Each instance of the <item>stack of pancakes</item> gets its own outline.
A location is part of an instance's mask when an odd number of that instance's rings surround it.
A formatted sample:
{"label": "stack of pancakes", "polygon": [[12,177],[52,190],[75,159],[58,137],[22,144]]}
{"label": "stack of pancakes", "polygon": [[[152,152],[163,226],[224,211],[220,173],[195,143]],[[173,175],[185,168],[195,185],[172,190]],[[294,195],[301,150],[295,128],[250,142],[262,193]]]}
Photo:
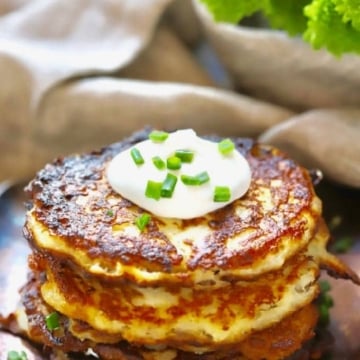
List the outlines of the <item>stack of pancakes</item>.
{"label": "stack of pancakes", "polygon": [[[149,225],[141,232],[134,222],[144,211],[112,190],[106,178],[106,167],[115,155],[147,137],[147,132],[140,132],[128,139],[96,152],[59,159],[46,166],[27,187],[31,200],[31,208],[28,212],[24,233],[32,248],[32,254],[29,259],[30,274],[28,283],[22,289],[23,312],[19,320],[28,337],[59,354],[78,353],[95,354],[102,359],[178,360],[183,359],[284,359],[291,355],[313,336],[318,316],[314,302],[319,292],[318,280],[320,268],[324,267],[337,277],[348,278],[359,284],[359,277],[326,251],[328,232],[321,215],[321,200],[316,196],[309,173],[277,149],[255,143],[248,139],[233,139],[237,149],[248,159],[252,173],[252,183],[245,196],[222,209],[196,219],[182,220],[152,216]],[[56,330],[46,327],[46,316],[55,312],[59,317],[60,325]]]}

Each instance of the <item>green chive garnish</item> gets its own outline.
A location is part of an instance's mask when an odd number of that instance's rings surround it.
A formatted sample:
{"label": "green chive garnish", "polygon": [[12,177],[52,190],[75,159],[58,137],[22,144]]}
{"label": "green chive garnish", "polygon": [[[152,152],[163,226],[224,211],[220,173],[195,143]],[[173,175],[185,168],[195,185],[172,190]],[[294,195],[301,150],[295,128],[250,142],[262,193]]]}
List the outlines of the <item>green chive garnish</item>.
{"label": "green chive garnish", "polygon": [[186,185],[199,185],[197,177],[196,176],[184,175],[186,174],[182,175],[181,176],[181,181]]}
{"label": "green chive garnish", "polygon": [[169,156],[171,157],[167,158],[167,162],[166,164],[168,169],[173,170],[177,170],[181,168],[181,159],[176,156]]}
{"label": "green chive garnish", "polygon": [[345,237],[340,238],[334,242],[334,243],[332,246],[332,250],[337,253],[345,253],[348,251],[349,251],[353,244],[353,240],[352,238],[348,236],[343,236]]}
{"label": "green chive garnish", "polygon": [[320,282],[319,280],[320,293],[317,299],[317,304],[319,312],[319,325],[322,326],[326,326],[329,324],[330,320],[330,308],[334,306],[334,302],[330,294],[329,293],[331,289],[329,282],[325,280],[321,280]]}
{"label": "green chive garnish", "polygon": [[205,171],[200,173],[196,176],[196,177],[199,183],[199,185],[201,185],[209,181],[210,179],[209,174]]}
{"label": "green chive garnish", "polygon": [[186,175],[181,175],[181,181],[186,185],[201,185],[209,181],[211,179],[206,171],[203,172],[198,174],[194,176]]}
{"label": "green chive garnish", "polygon": [[143,231],[144,229],[148,224],[151,218],[149,214],[145,213],[136,218],[135,222],[140,231]]}
{"label": "green chive garnish", "polygon": [[325,326],[326,326],[330,323],[330,319],[329,308],[326,304],[321,304],[318,306],[319,314],[319,321],[320,325]]}
{"label": "green chive garnish", "polygon": [[331,286],[329,282],[325,280],[320,280],[319,282],[320,292],[323,293],[329,292],[331,290]]}
{"label": "green chive garnish", "polygon": [[132,158],[136,165],[140,165],[144,164],[144,160],[140,152],[137,148],[132,148],[130,152]]}
{"label": "green chive garnish", "polygon": [[194,155],[194,152],[190,150],[184,149],[180,149],[175,151],[175,156],[179,158],[183,163],[191,163],[193,159]]}
{"label": "green chive garnish", "polygon": [[152,158],[152,161],[156,168],[160,170],[161,170],[165,169],[166,165],[164,161],[158,156],[156,156]]}
{"label": "green chive garnish", "polygon": [[216,186],[214,190],[214,194],[213,201],[216,202],[226,202],[230,200],[231,194],[230,188],[226,186]]}
{"label": "green chive garnish", "polygon": [[110,217],[111,217],[115,214],[114,213],[112,209],[108,209],[110,210],[107,210],[106,215]]}
{"label": "green chive garnish", "polygon": [[170,173],[168,173],[163,183],[162,182],[161,193],[161,197],[167,198],[171,198],[175,188],[177,181],[177,177],[174,175]]}
{"label": "green chive garnish", "polygon": [[218,143],[218,150],[224,155],[226,155],[230,153],[235,149],[235,144],[231,141],[233,140],[228,139],[224,139]]}
{"label": "green chive garnish", "polygon": [[323,304],[327,306],[329,308],[334,306],[334,301],[332,297],[328,294],[324,294],[323,297]]}
{"label": "green chive garnish", "polygon": [[147,183],[147,185],[145,191],[145,196],[152,199],[159,200],[161,196],[161,190],[162,184],[161,182],[157,182],[150,180]]}
{"label": "green chive garnish", "polygon": [[25,351],[18,352],[16,351],[9,351],[7,355],[7,360],[27,360],[28,358],[26,353],[25,352]]}
{"label": "green chive garnish", "polygon": [[45,317],[46,327],[47,325],[48,330],[52,331],[53,330],[59,329],[60,327],[59,321],[59,317],[58,313],[54,311]]}
{"label": "green chive garnish", "polygon": [[149,134],[149,139],[153,141],[154,142],[163,142],[168,138],[169,134],[167,132],[155,130]]}

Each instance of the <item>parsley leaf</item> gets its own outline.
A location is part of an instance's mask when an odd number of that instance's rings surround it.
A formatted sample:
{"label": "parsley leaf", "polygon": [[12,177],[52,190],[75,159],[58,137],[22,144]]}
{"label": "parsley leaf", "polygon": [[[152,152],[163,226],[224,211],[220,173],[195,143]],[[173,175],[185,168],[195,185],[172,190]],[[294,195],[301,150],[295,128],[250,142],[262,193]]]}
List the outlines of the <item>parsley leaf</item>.
{"label": "parsley leaf", "polygon": [[269,0],[205,0],[199,0],[206,5],[209,11],[213,14],[215,21],[222,22],[236,23],[243,18],[251,15],[260,10],[267,10],[269,5]]}
{"label": "parsley leaf", "polygon": [[359,0],[249,0],[200,0],[208,9],[213,16],[215,21],[222,22],[227,22],[235,24],[244,18],[260,11],[264,14],[272,28],[281,29],[287,31],[290,36],[301,34],[304,40],[311,44],[314,49],[326,48],[330,52],[337,56],[347,53],[356,53],[360,54],[360,7]]}

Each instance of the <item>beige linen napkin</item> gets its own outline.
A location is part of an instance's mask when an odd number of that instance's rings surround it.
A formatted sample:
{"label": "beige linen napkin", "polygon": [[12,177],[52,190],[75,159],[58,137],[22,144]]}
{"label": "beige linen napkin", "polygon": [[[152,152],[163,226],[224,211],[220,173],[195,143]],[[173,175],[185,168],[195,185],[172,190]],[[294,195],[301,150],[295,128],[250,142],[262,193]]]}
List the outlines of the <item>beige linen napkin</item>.
{"label": "beige linen napkin", "polygon": [[[190,126],[213,132],[230,132],[256,135],[273,124],[288,118],[293,113],[285,109],[235,94],[203,87],[213,87],[214,83],[206,71],[200,66],[186,47],[169,27],[177,9],[181,15],[178,23],[184,23],[187,14],[193,25],[196,20],[190,1],[181,3],[168,0],[137,1],[133,0],[113,1],[101,1],[81,0],[74,2],[36,0],[17,6],[8,6],[8,10],[0,20],[0,72],[2,79],[0,94],[1,121],[0,148],[2,152],[0,179],[31,177],[38,169],[55,156],[96,148],[117,140],[146,125],[179,127]],[[179,36],[194,44],[198,35],[188,32]],[[96,78],[108,74],[108,79]],[[145,83],[134,79],[153,81]],[[130,79],[125,81],[118,77]]]}
{"label": "beige linen napkin", "polygon": [[260,136],[261,141],[275,145],[285,150],[303,164],[310,168],[319,168],[325,173],[327,177],[339,183],[360,188],[360,108],[356,109],[316,109],[294,117],[269,129]]}
{"label": "beige linen napkin", "polygon": [[202,24],[206,37],[215,50],[217,55],[229,73],[237,89],[252,96],[295,109],[303,113],[269,129],[258,140],[275,145],[286,151],[305,166],[320,168],[326,177],[339,183],[360,188],[360,56],[348,54],[338,58],[324,50],[314,50],[299,38],[291,38],[281,31],[222,23],[216,23],[200,0],[193,0],[194,7]]}
{"label": "beige linen napkin", "polygon": [[194,0],[195,7],[204,28],[207,37],[213,46],[222,62],[232,76],[234,82],[238,88],[251,95],[286,106],[302,110],[323,107],[352,106],[360,106],[360,55],[345,55],[341,58],[337,58],[323,49],[316,51],[299,38],[291,38],[283,32],[261,28],[249,27],[215,22],[210,14],[200,0]]}
{"label": "beige linen napkin", "polygon": [[[0,152],[0,181],[6,179],[22,180],[32,177],[37,170],[56,156],[94,149],[118,140],[147,125],[164,128],[194,127],[199,133],[217,133],[221,135],[248,136],[256,137],[263,133],[260,140],[276,144],[307,166],[319,166],[329,178],[351,186],[359,186],[358,171],[360,161],[355,145],[352,152],[348,149],[345,156],[337,158],[338,166],[333,166],[331,157],[323,156],[319,162],[315,147],[309,147],[306,138],[314,136],[322,155],[332,146],[332,151],[341,153],[343,145],[359,137],[358,117],[347,112],[334,112],[332,122],[352,117],[351,137],[347,138],[348,131],[339,132],[338,127],[319,122],[319,130],[313,133],[318,121],[316,116],[309,122],[306,114],[297,116],[294,112],[273,103],[249,97],[234,91],[221,89],[221,85],[214,80],[211,70],[195,56],[192,50],[200,40],[200,26],[190,0],[154,0],[150,1],[132,0],[107,0],[103,1],[79,0],[75,2],[36,0],[30,1],[8,0],[0,5]],[[276,84],[285,97],[288,93],[290,105],[297,90],[282,87],[282,83],[276,73],[258,76],[254,92],[258,95],[267,84]],[[238,52],[225,52],[233,59],[223,58],[223,64],[239,62]],[[250,74],[254,59],[247,53],[242,59]],[[300,98],[304,99],[313,89],[305,81]],[[295,117],[297,125],[284,132],[281,123],[292,123]],[[226,47],[231,39],[235,50],[237,38],[224,39]],[[319,89],[318,97],[328,98],[328,93]],[[257,63],[267,67],[269,60],[259,59]],[[355,99],[358,93],[354,91],[347,99]],[[293,146],[289,146],[287,139],[292,139]],[[340,137],[331,144],[332,137]]]}
{"label": "beige linen napkin", "polygon": [[153,0],[149,1],[135,0],[127,1],[105,0],[101,1],[83,0],[72,1],[52,0],[34,0],[6,14],[0,20],[0,52],[7,55],[21,63],[29,73],[32,79],[32,98],[37,101],[44,91],[59,81],[75,75],[88,75],[97,72],[113,71],[129,63],[151,38],[155,26],[164,10],[171,0]]}
{"label": "beige linen napkin", "polygon": [[[41,105],[42,98],[46,92],[53,87],[60,86],[61,82],[73,77],[109,73],[129,63],[150,40],[159,20],[165,9],[172,0],[154,0],[150,1],[132,0],[125,1],[107,0],[102,1],[82,0],[73,1],[51,0],[36,0],[30,1],[9,0],[1,3],[0,30],[0,76],[1,80],[0,93],[0,144],[1,158],[0,179],[14,178],[30,176],[35,170],[32,164],[32,149],[35,145],[32,137],[33,127],[37,121],[37,113]],[[57,111],[61,111],[67,104],[62,104]],[[74,116],[66,121],[74,121]]]}
{"label": "beige linen napkin", "polygon": [[[280,107],[262,102],[224,90],[186,84],[115,79],[110,77],[100,77],[93,79],[85,79],[73,82],[58,88],[46,97],[34,128],[34,154],[31,166],[36,168],[51,157],[78,151],[87,151],[116,141],[148,125],[158,128],[171,129],[192,127],[200,134],[209,134],[255,136],[271,126],[289,118],[293,113]],[[62,104],[66,104],[62,111],[58,111]],[[75,116],[74,121],[68,121]]]}

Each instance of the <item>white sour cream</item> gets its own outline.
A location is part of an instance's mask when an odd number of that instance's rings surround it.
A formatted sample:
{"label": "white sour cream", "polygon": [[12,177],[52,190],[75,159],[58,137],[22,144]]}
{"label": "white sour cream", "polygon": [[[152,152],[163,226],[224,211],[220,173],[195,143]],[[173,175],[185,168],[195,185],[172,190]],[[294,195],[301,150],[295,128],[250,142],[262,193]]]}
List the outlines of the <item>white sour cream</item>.
{"label": "white sour cream", "polygon": [[[130,152],[132,148],[125,150],[114,157],[107,168],[107,177],[112,188],[122,196],[154,215],[168,218],[189,219],[199,217],[225,206],[244,195],[250,186],[251,178],[251,172],[248,162],[236,149],[225,155],[219,152],[217,143],[200,138],[191,128],[170,133],[167,139],[163,142],[154,142],[150,139],[136,144],[134,147],[139,150],[144,160],[143,164],[137,165],[132,158]],[[163,182],[168,172],[179,177],[171,198],[161,198],[157,200],[144,196],[148,180]],[[180,170],[159,170],[153,163],[152,158],[158,156],[165,161],[179,149],[184,149],[194,151],[192,163],[183,163]],[[205,171],[208,173],[210,179],[207,183],[200,185],[185,185],[180,178],[182,174],[193,176]],[[227,202],[213,202],[215,186],[228,186],[232,194]]]}

